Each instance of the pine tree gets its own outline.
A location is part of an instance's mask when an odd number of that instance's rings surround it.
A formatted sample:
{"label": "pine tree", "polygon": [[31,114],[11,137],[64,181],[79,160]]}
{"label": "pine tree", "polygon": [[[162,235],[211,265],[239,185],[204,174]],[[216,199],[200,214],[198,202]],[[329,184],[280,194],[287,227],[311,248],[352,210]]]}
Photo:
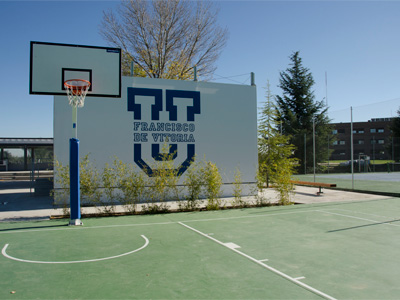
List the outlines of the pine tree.
{"label": "pine tree", "polygon": [[259,180],[268,187],[270,183],[274,185],[279,193],[280,201],[281,204],[290,204],[290,194],[292,190],[292,185],[290,182],[296,161],[296,159],[292,158],[292,153],[294,150],[294,146],[289,143],[290,137],[281,134],[278,128],[280,124],[277,120],[278,116],[273,102],[274,98],[270,90],[270,86],[268,81],[266,92],[266,101],[262,108],[259,123],[258,137],[259,160]]}
{"label": "pine tree", "polygon": [[314,93],[312,89],[315,82],[309,69],[304,67],[298,52],[294,52],[290,57],[291,62],[289,68],[285,71],[280,73],[280,84],[278,85],[282,90],[282,96],[277,96],[277,107],[278,119],[281,123],[281,129],[283,134],[292,136],[290,141],[296,148],[294,155],[299,161],[299,172],[302,173],[313,168],[313,122],[315,126],[316,146],[316,162],[317,164],[328,159],[328,145],[333,142],[332,136],[332,130],[329,124],[330,120],[327,115],[327,108],[323,101],[315,101]]}

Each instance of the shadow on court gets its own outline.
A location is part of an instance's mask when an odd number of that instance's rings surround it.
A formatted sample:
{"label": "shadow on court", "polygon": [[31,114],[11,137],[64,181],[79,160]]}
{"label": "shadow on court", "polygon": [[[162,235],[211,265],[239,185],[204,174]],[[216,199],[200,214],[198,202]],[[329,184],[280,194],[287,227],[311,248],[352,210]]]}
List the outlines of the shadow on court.
{"label": "shadow on court", "polygon": [[[393,220],[381,222],[374,222],[374,223],[357,226],[356,226],[345,228],[334,230],[327,231],[328,233],[332,233],[337,232],[351,230],[357,229],[364,228],[372,226],[383,225],[389,225],[396,222],[400,222],[400,219],[396,219],[398,220]],[[395,225],[398,226],[400,225]]]}
{"label": "shadow on court", "polygon": [[[27,230],[42,229],[55,228],[64,227],[68,226],[67,222],[66,224],[52,225],[37,226],[31,225],[33,226],[18,227],[2,229],[0,229],[0,232],[16,231]],[[43,224],[45,223],[40,223]],[[27,219],[26,221],[28,221]]]}

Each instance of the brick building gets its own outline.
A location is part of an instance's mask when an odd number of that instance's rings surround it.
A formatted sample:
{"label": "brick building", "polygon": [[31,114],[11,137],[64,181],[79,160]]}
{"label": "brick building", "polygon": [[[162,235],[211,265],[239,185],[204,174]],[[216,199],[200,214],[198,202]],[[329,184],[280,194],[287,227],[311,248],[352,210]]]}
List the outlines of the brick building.
{"label": "brick building", "polygon": [[[353,122],[353,142],[354,160],[359,159],[360,155],[365,155],[369,156],[371,160],[391,159],[391,154],[389,150],[391,143],[391,132],[390,127],[392,118],[376,118],[370,120],[367,122]],[[331,160],[351,160],[351,122],[348,123],[332,123],[335,129],[333,133],[336,135],[336,140],[332,147],[334,151],[331,156]]]}

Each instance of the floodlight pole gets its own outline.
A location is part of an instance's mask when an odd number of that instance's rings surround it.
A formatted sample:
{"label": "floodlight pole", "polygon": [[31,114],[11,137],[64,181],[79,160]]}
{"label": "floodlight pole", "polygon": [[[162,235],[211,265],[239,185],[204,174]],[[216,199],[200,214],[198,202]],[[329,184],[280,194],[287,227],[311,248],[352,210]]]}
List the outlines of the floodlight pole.
{"label": "floodlight pole", "polygon": [[313,117],[313,168],[314,178],[314,182],[316,182],[316,156],[315,149],[316,151],[315,136],[315,114]]}
{"label": "floodlight pole", "polygon": [[306,146],[306,142],[307,136],[306,138],[306,133],[304,133],[304,174],[307,174],[307,166],[306,168],[307,160],[307,156],[306,152],[307,148]]}
{"label": "floodlight pole", "polygon": [[197,76],[197,65],[195,65],[193,69],[194,71],[194,81],[198,81]]}
{"label": "floodlight pole", "polygon": [[352,183],[352,188],[354,191],[354,164],[353,159],[354,161],[353,146],[353,111],[352,107],[350,107],[351,117],[351,128],[350,133],[351,133],[350,137],[351,161],[351,165]]}

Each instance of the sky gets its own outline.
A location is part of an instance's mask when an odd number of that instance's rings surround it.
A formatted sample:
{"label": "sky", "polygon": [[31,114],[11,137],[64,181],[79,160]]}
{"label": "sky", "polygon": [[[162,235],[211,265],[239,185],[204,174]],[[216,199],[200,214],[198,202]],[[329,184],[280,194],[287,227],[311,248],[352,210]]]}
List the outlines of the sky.
{"label": "sky", "polygon": [[[400,1],[215,1],[215,5],[219,8],[218,23],[229,30],[229,39],[217,63],[217,68],[212,81],[236,84],[250,84],[250,73],[255,72],[258,107],[265,101],[265,88],[269,82],[272,94],[282,95],[279,85],[280,73],[289,67],[291,54],[298,50],[304,66],[310,70],[315,81],[314,89],[315,101],[325,101],[329,108],[327,115],[336,122],[350,122],[352,109],[353,122],[366,121],[373,118],[395,117],[400,106]],[[100,46],[109,46],[99,33],[103,12],[111,9],[116,10],[120,1],[0,1],[0,137],[53,137],[53,96],[29,95],[29,61],[30,41]]]}

